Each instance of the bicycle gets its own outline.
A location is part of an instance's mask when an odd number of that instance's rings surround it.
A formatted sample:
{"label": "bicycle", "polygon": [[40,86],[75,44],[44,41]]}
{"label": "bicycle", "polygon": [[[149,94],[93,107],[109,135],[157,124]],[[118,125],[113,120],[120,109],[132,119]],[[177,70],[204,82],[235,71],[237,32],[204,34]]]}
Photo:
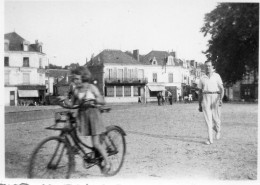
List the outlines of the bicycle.
{"label": "bicycle", "polygon": [[[102,170],[103,164],[103,158],[99,152],[95,148],[84,143],[79,137],[77,131],[77,121],[72,110],[65,110],[67,111],[55,112],[55,124],[44,129],[60,131],[59,136],[52,136],[45,139],[41,142],[38,145],[34,150],[29,161],[28,178],[60,178],[64,176],[64,178],[70,178],[71,173],[75,170],[75,155],[79,155],[83,160],[84,167],[88,169],[96,165]],[[106,132],[100,136],[100,142],[105,146],[111,166],[110,170],[103,175],[108,176],[112,176],[117,174],[121,168],[123,164],[126,151],[126,147],[125,138],[126,134],[122,128],[118,126],[112,125],[106,128]],[[98,107],[101,112],[109,112],[111,108]],[[69,109],[76,109],[81,106],[75,106],[72,108],[60,105],[64,108]],[[108,138],[109,143],[106,143],[105,137]]]}

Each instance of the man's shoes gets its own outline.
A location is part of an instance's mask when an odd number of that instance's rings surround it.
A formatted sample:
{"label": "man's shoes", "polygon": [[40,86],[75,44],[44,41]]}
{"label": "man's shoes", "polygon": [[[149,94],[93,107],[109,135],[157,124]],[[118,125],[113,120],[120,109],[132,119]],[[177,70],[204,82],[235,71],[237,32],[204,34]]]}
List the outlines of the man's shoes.
{"label": "man's shoes", "polygon": [[217,132],[216,135],[216,139],[219,140],[221,135],[220,132]]}
{"label": "man's shoes", "polygon": [[207,145],[213,144],[213,142],[211,142],[208,140],[204,143]]}

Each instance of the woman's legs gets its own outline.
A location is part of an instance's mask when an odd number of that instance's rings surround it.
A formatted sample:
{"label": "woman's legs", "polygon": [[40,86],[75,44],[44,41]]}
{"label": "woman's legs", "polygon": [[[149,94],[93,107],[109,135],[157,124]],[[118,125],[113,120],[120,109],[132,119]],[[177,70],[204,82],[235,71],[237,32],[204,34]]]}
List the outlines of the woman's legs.
{"label": "woman's legs", "polygon": [[104,159],[106,169],[107,168],[111,167],[109,165],[107,153],[105,149],[100,142],[100,135],[95,135],[93,136],[92,137],[92,141],[93,145],[98,151],[102,156]]}

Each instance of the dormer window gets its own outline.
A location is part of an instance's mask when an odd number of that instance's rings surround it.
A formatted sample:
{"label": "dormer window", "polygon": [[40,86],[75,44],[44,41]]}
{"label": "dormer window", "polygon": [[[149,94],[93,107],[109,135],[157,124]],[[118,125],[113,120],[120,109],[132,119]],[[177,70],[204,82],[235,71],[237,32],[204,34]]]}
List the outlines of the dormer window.
{"label": "dormer window", "polygon": [[172,56],[168,56],[167,61],[167,65],[174,65],[174,58]]}
{"label": "dormer window", "polygon": [[157,62],[155,56],[154,58],[150,60],[152,65],[157,65]]}
{"label": "dormer window", "polygon": [[29,44],[31,44],[27,41],[23,41],[22,45],[23,43],[23,51],[29,51]]}
{"label": "dormer window", "polygon": [[9,40],[5,40],[4,43],[4,50],[7,51],[9,50]]}
{"label": "dormer window", "polygon": [[37,49],[38,52],[42,52],[42,42],[38,42],[38,40],[35,41],[35,42]]}

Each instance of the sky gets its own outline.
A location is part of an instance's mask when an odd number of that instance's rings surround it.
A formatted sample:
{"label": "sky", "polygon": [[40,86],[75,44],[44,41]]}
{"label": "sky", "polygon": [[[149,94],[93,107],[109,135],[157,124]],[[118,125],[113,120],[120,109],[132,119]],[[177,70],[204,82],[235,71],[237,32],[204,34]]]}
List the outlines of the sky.
{"label": "sky", "polygon": [[97,55],[105,49],[112,49],[124,51],[132,51],[138,48],[141,55],[148,54],[151,50],[168,51],[175,51],[178,58],[189,60],[195,60],[199,62],[203,62],[207,59],[202,52],[207,49],[207,38],[199,31],[203,25],[205,14],[211,12],[217,5],[216,0],[138,0],[104,0],[66,1],[56,0],[48,1],[44,0],[40,1],[6,0],[4,3],[4,33],[9,33],[14,31],[31,43],[34,43],[36,39],[43,43],[43,51],[47,56],[52,64],[63,66],[73,63],[85,64],[90,59],[93,54]]}

